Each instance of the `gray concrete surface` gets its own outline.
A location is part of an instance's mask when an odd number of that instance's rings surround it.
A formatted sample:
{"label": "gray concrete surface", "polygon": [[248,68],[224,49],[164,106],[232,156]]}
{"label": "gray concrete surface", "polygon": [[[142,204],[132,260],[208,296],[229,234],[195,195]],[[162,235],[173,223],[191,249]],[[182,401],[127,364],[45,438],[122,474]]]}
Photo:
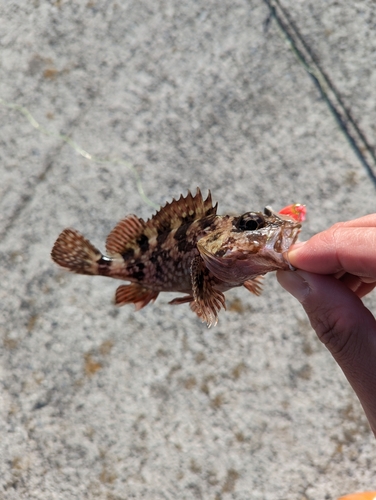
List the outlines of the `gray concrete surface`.
{"label": "gray concrete surface", "polygon": [[[106,235],[120,218],[131,212],[147,218],[154,210],[141,198],[127,161],[136,169],[146,194],[157,206],[197,186],[211,190],[222,214],[257,209],[271,203],[276,209],[294,201],[307,203],[309,215],[301,237],[305,238],[337,222],[375,211],[375,188],[303,67],[298,62],[273,20],[268,23],[269,9],[262,0],[185,1],[163,0],[19,2],[11,0],[0,5],[0,120],[0,235],[1,270],[0,299],[0,499],[251,499],[324,500],[357,490],[376,489],[375,444],[359,404],[341,372],[317,339],[299,305],[268,275],[263,295],[258,298],[241,289],[227,293],[228,312],[222,312],[218,326],[209,330],[185,306],[169,307],[167,294],[137,314],[131,306],[117,309],[112,304],[116,281],[67,274],[52,263],[48,253],[63,227],[76,227],[103,249]],[[376,129],[376,5],[371,0],[354,2],[281,0],[374,146]],[[89,153],[109,162],[99,163],[84,158],[58,135],[67,135]],[[36,129],[14,105],[26,107],[48,134]],[[376,297],[371,294],[366,303],[376,311]]]}

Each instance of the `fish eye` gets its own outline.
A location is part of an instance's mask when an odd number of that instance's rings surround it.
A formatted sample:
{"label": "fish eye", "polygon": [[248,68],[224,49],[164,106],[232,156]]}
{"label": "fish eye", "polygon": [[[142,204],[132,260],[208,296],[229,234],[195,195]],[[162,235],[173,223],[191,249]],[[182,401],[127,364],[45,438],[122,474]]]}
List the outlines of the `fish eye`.
{"label": "fish eye", "polygon": [[241,216],[237,222],[236,226],[239,230],[246,231],[253,231],[257,229],[261,228],[265,226],[265,220],[262,214],[249,212]]}

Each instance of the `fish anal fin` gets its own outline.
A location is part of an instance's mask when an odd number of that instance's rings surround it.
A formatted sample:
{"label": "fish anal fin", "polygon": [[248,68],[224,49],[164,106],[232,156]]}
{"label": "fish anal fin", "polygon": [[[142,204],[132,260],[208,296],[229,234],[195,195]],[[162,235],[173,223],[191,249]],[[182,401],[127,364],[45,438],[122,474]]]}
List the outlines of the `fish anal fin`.
{"label": "fish anal fin", "polygon": [[143,220],[132,214],[121,220],[115,227],[108,236],[106,242],[106,249],[109,255],[125,254],[129,250],[137,248],[137,240],[142,236],[146,226]]}
{"label": "fish anal fin", "polygon": [[259,296],[262,292],[263,276],[258,276],[254,278],[249,280],[248,280],[243,283],[243,285],[247,290],[256,295]]}
{"label": "fish anal fin", "polygon": [[190,305],[191,308],[203,322],[206,322],[209,327],[217,324],[218,318],[218,313],[222,307],[226,310],[224,294],[214,288],[214,284],[213,277],[210,272],[206,267],[201,257],[198,256],[193,259],[191,266],[191,278],[194,301]]}
{"label": "fish anal fin", "polygon": [[215,215],[217,210],[217,204],[213,207],[210,190],[206,199],[204,199],[199,188],[198,187],[195,196],[189,190],[186,196],[181,195],[178,200],[174,199],[161,208],[155,215],[146,222],[147,227],[158,232],[169,231],[180,227],[182,223],[190,223],[198,219],[211,215]]}
{"label": "fish anal fin", "polygon": [[95,275],[100,274],[98,271],[98,262],[102,257],[101,252],[97,249],[80,233],[76,230],[67,228],[61,233],[57,239],[51,252],[51,256],[54,262],[70,271],[78,274]]}
{"label": "fish anal fin", "polygon": [[191,295],[186,295],[184,296],[175,298],[168,303],[171,305],[178,305],[186,303],[190,303],[190,302],[194,301],[194,297]]}
{"label": "fish anal fin", "polygon": [[135,306],[136,311],[140,310],[147,305],[150,301],[155,301],[158,296],[159,292],[146,288],[136,283],[133,283],[129,285],[122,285],[117,288],[115,298],[115,303],[118,307],[132,302]]}

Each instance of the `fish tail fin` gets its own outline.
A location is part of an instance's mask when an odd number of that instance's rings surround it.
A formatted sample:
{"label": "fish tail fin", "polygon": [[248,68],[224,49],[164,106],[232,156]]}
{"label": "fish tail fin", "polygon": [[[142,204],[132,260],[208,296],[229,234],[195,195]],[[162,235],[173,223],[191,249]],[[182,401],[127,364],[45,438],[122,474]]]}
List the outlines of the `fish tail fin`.
{"label": "fish tail fin", "polygon": [[70,271],[78,274],[93,275],[101,274],[98,263],[103,257],[102,253],[91,244],[84,236],[74,229],[65,229],[59,236],[55,243],[51,252],[51,256],[54,262]]}

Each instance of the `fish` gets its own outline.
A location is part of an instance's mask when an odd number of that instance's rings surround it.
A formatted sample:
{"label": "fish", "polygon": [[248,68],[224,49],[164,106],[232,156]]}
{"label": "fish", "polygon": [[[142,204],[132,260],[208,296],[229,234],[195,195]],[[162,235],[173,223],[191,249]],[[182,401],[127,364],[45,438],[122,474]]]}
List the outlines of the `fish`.
{"label": "fish", "polygon": [[246,212],[240,215],[217,215],[218,203],[213,204],[210,190],[205,200],[198,187],[194,196],[189,190],[187,195],[167,203],[146,221],[132,214],[121,220],[107,236],[105,255],[78,231],[70,228],[64,229],[57,239],[51,251],[52,260],[60,266],[74,273],[86,275],[100,275],[130,282],[117,288],[114,301],[117,306],[133,303],[137,311],[155,301],[161,292],[178,292],[183,294],[168,303],[174,305],[188,303],[191,309],[208,327],[217,324],[219,311],[226,308],[224,292],[232,288],[243,286],[255,295],[260,295],[262,288],[261,281],[264,274],[275,270],[291,268],[286,253],[297,239],[305,213],[305,205],[294,204],[282,209],[283,213],[277,213],[267,206],[263,212]]}

